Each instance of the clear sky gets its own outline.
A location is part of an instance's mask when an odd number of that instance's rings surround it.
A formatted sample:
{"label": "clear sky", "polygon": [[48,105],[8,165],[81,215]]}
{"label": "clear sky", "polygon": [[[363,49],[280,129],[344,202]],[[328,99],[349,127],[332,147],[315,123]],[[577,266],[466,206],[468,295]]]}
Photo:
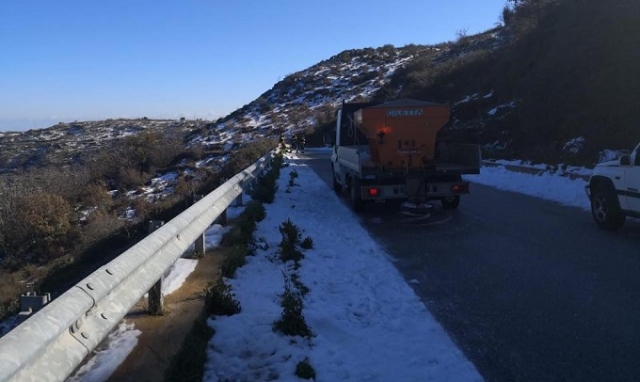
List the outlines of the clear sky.
{"label": "clear sky", "polygon": [[176,118],[180,116],[213,119],[227,114],[258,97],[286,75],[306,68],[343,50],[385,45],[429,44],[455,40],[457,31],[465,30],[469,35],[495,26],[506,0],[451,0],[447,1],[407,0],[325,0],[312,2],[303,0],[208,0],[118,0],[102,1],[60,0],[1,0],[0,5],[0,130],[21,130],[47,127],[61,121],[88,120],[123,117]]}

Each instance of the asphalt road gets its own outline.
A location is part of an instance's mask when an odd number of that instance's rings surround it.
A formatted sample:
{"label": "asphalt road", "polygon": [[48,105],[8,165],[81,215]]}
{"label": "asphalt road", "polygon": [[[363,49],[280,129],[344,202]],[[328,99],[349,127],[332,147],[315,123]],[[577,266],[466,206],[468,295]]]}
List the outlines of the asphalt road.
{"label": "asphalt road", "polygon": [[[629,219],[621,232],[615,234],[599,231],[588,212],[516,193],[507,192],[472,183],[471,194],[464,197],[458,210],[452,213],[438,208],[426,225],[406,224],[406,217],[391,206],[376,205],[359,214],[363,224],[396,260],[397,267],[434,315],[487,381],[640,381],[640,222]],[[330,187],[331,183],[329,151],[308,151],[305,155],[308,163]]]}

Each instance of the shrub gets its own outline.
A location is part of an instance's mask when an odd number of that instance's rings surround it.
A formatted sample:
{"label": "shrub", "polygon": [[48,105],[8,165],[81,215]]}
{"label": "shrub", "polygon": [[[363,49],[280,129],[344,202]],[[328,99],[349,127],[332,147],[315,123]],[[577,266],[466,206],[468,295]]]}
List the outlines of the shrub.
{"label": "shrub", "polygon": [[207,349],[209,341],[216,332],[207,323],[207,315],[204,310],[203,313],[194,323],[193,327],[190,332],[185,338],[177,354],[171,360],[171,362],[165,373],[165,381],[171,382],[194,381],[201,380],[204,373],[204,369],[207,359]]}
{"label": "shrub", "polygon": [[309,236],[308,236],[303,240],[302,241],[300,245],[302,249],[312,249],[313,247],[313,239]]}
{"label": "shrub", "polygon": [[274,331],[278,331],[286,335],[306,337],[310,337],[312,333],[306,322],[302,312],[303,308],[303,304],[301,296],[299,294],[292,290],[288,279],[285,274],[285,290],[282,296],[281,305],[283,309],[280,319],[274,323],[273,328]]}
{"label": "shrub", "polygon": [[229,278],[233,278],[237,269],[241,267],[246,263],[246,259],[245,259],[248,254],[248,249],[243,245],[237,244],[239,245],[235,245],[228,250],[225,258],[221,267],[221,272],[223,276]]}
{"label": "shrub", "polygon": [[243,214],[247,219],[251,221],[258,222],[263,221],[266,216],[266,211],[264,205],[259,201],[250,201],[243,212]]}
{"label": "shrub", "polygon": [[292,261],[298,263],[304,256],[302,252],[295,247],[300,242],[301,236],[300,232],[297,226],[288,219],[279,226],[279,230],[281,234],[282,239],[280,243],[280,258],[283,262]]}
{"label": "shrub", "polygon": [[289,187],[293,187],[295,184],[295,180],[298,176],[298,174],[296,170],[294,168],[289,174],[288,188]]}
{"label": "shrub", "polygon": [[209,313],[215,315],[221,315],[230,316],[241,312],[241,308],[240,303],[236,300],[234,295],[231,291],[231,287],[227,285],[220,279],[216,284],[209,284],[205,291],[205,297],[207,304]]}
{"label": "shrub", "polygon": [[297,263],[304,258],[303,253],[292,245],[281,245],[280,259],[284,262],[293,261]]}
{"label": "shrub", "polygon": [[293,246],[299,242],[301,238],[301,234],[298,227],[289,219],[284,222],[279,226],[279,230],[282,238],[281,242],[281,246],[289,245]]}
{"label": "shrub", "polygon": [[143,220],[147,220],[147,218],[155,207],[156,208],[158,207],[149,202],[144,195],[133,200],[133,205],[132,207],[135,211],[135,219],[139,221]]}
{"label": "shrub", "polygon": [[110,209],[113,204],[113,200],[111,196],[108,191],[105,183],[100,181],[101,182],[95,182],[86,186],[83,191],[81,195],[81,200],[83,204],[87,207],[96,207],[100,210],[107,211]]}
{"label": "shrub", "polygon": [[242,245],[247,246],[251,245],[254,241],[253,234],[255,230],[256,225],[255,221],[246,219],[242,214],[235,226],[228,232],[224,235],[222,240],[222,244],[226,246]]}
{"label": "shrub", "polygon": [[89,216],[85,225],[80,229],[80,237],[81,249],[83,250],[87,248],[91,245],[116,234],[124,225],[124,221],[113,214],[98,209]]}
{"label": "shrub", "polygon": [[[67,201],[58,195],[42,193],[24,195],[18,198],[18,207],[9,217],[12,220],[3,222],[4,248],[11,259],[4,259],[9,260],[16,265],[26,261],[45,260],[61,256],[70,240],[67,236],[71,231],[71,208]],[[25,257],[23,256],[31,252],[34,256]]]}
{"label": "shrub", "polygon": [[119,170],[117,181],[120,186],[129,189],[144,185],[145,177],[137,170],[133,168],[123,168]]}
{"label": "shrub", "polygon": [[193,179],[193,177],[189,176],[180,176],[177,181],[176,186],[175,184],[174,190],[177,194],[183,197],[191,197],[195,193],[194,188],[195,190]]}
{"label": "shrub", "polygon": [[278,188],[277,181],[279,174],[277,174],[272,170],[268,172],[257,180],[256,185],[251,191],[251,195],[254,199],[264,203],[272,203],[275,198],[275,194]]}
{"label": "shrub", "polygon": [[296,367],[295,375],[300,378],[303,379],[311,380],[315,380],[316,376],[316,373],[314,369],[310,364],[308,358],[303,359],[305,360],[299,362]]}
{"label": "shrub", "polygon": [[52,240],[64,236],[69,230],[70,226],[69,217],[71,209],[68,203],[60,195],[42,194],[37,195],[28,195],[24,197],[23,202],[24,213],[23,218],[28,225],[32,228],[34,236],[39,236],[45,240]]}

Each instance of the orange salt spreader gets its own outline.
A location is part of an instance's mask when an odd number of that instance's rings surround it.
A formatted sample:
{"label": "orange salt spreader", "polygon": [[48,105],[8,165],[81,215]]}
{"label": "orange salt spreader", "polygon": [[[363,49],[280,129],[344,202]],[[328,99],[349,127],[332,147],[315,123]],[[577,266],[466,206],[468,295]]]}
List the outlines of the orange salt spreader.
{"label": "orange salt spreader", "polygon": [[367,107],[354,112],[354,122],[357,128],[367,137],[371,151],[371,160],[378,165],[388,170],[397,169],[417,169],[433,163],[436,151],[436,141],[437,133],[449,122],[450,110],[447,105],[408,99],[395,101]]}

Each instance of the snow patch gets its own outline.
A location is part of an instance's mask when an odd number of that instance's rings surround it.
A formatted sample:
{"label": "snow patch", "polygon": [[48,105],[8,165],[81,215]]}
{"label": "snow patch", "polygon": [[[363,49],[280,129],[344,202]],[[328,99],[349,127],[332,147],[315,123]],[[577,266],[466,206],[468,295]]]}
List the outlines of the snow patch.
{"label": "snow patch", "polygon": [[67,382],[102,382],[107,380],[132,351],[138,343],[137,337],[142,333],[138,330],[134,329],[134,325],[123,321],[115,330],[109,334],[106,343],[106,347],[101,350],[94,351],[94,356],[88,360],[88,362],[78,369],[74,375],[67,379]]}

